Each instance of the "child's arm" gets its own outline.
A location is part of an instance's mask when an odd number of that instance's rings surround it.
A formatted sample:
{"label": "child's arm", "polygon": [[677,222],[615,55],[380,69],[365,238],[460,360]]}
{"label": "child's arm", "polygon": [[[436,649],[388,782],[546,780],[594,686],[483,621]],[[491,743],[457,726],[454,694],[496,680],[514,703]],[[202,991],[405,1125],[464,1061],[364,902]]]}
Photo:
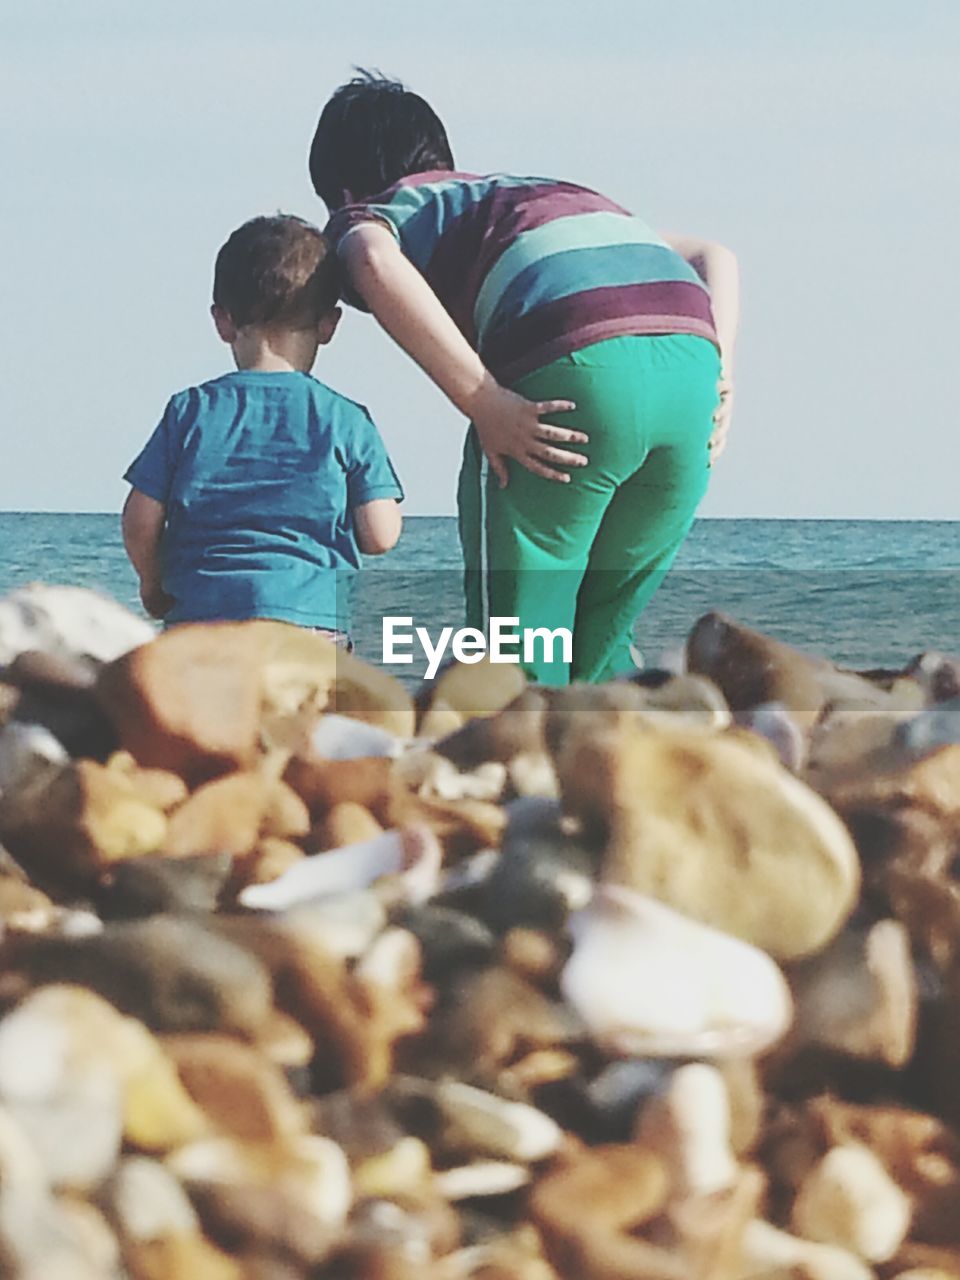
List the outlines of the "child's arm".
{"label": "child's arm", "polygon": [[354,529],[358,547],[365,555],[379,555],[387,552],[395,546],[400,536],[402,521],[400,509],[396,500],[391,498],[380,498],[358,505],[353,510]]}
{"label": "child's arm", "polygon": [[733,398],[733,369],[734,351],[739,320],[739,272],[737,260],[731,250],[718,243],[675,234],[663,234],[666,242],[691,265],[704,282],[711,296],[711,303],[721,354],[721,376],[718,389],[720,402],[714,416],[715,428],[711,441],[711,462],[715,461],[723,451],[729,431]]}
{"label": "child's arm", "polygon": [[390,229],[372,222],[359,225],[343,239],[340,257],[351,283],[385,330],[423,369],[463,414],[474,423],[482,446],[502,486],[507,483],[506,458],[513,458],[535,474],[566,483],[570,476],[555,467],[586,465],[585,456],[555,447],[560,443],[586,443],[585,433],[542,423],[540,415],[571,410],[575,405],[565,400],[531,402],[499,385],[470,346],[420,272],[405,258]]}
{"label": "child's arm", "polygon": [[123,538],[128,557],[139,577],[141,600],[147,612],[157,618],[163,617],[173,605],[174,601],[161,587],[160,542],[165,520],[165,507],[159,502],[132,487],[123,508],[122,521]]}

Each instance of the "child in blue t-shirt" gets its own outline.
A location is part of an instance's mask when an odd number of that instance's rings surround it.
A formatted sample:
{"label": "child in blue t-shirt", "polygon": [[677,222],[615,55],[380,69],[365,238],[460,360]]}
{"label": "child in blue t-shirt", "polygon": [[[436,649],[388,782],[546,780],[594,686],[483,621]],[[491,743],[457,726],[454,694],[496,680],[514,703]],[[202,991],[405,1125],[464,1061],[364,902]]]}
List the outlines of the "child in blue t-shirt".
{"label": "child in blue t-shirt", "polygon": [[149,442],[124,475],[132,486],[123,511],[123,536],[129,558],[138,574],[144,608],[167,623],[264,618],[282,620],[341,636],[349,625],[350,588],[361,563],[360,554],[381,554],[396,545],[400,532],[402,490],[370,414],[309,375],[319,346],[330,342],[339,320],[336,264],[320,231],[297,217],[257,217],[236,230],[222,247],[216,260],[212,313],[218,334],[232,349],[237,371],[173,395]]}

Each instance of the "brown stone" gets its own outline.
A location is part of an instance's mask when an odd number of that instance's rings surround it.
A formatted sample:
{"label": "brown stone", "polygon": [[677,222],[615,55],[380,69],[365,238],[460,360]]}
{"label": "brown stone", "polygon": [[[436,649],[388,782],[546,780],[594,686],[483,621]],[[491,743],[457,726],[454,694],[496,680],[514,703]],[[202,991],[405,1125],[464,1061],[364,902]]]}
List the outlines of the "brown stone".
{"label": "brown stone", "polygon": [[787,707],[801,724],[810,727],[829,703],[866,710],[911,705],[918,709],[924,703],[921,689],[911,681],[903,682],[897,690],[888,690],[856,673],[839,669],[826,659],[807,654],[769,636],[740,625],[720,613],[709,613],[697,621],[686,642],[686,662],[688,671],[708,677],[718,686],[733,711],[744,711],[765,703],[778,702]]}
{"label": "brown stone", "polygon": [[328,760],[307,754],[292,758],[283,778],[306,803],[313,818],[318,821],[335,805],[345,803],[357,804],[368,810],[383,827],[389,825],[390,787],[391,760],[384,757],[369,757],[347,760]]}
{"label": "brown stone", "polygon": [[220,1035],[183,1035],[166,1037],[163,1046],[192,1099],[217,1128],[242,1140],[252,1142],[275,1142],[304,1131],[306,1126],[305,1112],[293,1096],[283,1074],[256,1049],[234,1038]]}
{"label": "brown stone", "polygon": [[91,760],[80,760],[51,775],[32,799],[29,808],[17,811],[15,827],[4,827],[3,836],[12,853],[26,863],[36,862],[55,873],[60,869],[89,874],[114,862],[156,852],[165,838],[168,821],[161,811],[139,797],[130,779]]}
{"label": "brown stone", "polygon": [[639,1238],[635,1232],[660,1214],[667,1204],[669,1185],[668,1174],[658,1158],[638,1145],[608,1146],[586,1150],[540,1177],[530,1195],[530,1214],[542,1235],[548,1259],[565,1280],[637,1280],[638,1276],[653,1275],[667,1280],[688,1280],[689,1272],[682,1258]]}
{"label": "brown stone", "polygon": [[262,683],[263,642],[258,630],[248,624],[221,623],[174,627],[150,643],[133,650],[101,670],[97,693],[124,745],[141,765],[169,770],[194,783],[234,770],[251,766],[256,758],[263,692]]}

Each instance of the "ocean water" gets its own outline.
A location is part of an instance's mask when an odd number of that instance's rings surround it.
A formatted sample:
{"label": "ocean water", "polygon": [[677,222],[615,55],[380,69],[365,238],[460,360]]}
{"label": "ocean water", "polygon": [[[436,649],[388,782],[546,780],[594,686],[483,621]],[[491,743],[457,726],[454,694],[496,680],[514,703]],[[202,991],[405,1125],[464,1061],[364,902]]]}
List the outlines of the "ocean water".
{"label": "ocean water", "polygon": [[[737,520],[698,520],[668,577],[637,625],[636,638],[649,666],[677,651],[695,619],[715,608],[788,642],[854,667],[899,666],[927,648],[960,652],[960,522]],[[454,518],[447,517],[408,517],[398,549],[372,563],[361,576],[356,594],[353,632],[359,653],[380,662],[383,615],[407,616],[434,634],[444,625],[463,626],[459,549]],[[100,590],[139,612],[135,577],[125,558],[116,514],[0,513],[0,594],[32,581],[80,585]],[[424,660],[391,669],[411,682],[423,672]]]}

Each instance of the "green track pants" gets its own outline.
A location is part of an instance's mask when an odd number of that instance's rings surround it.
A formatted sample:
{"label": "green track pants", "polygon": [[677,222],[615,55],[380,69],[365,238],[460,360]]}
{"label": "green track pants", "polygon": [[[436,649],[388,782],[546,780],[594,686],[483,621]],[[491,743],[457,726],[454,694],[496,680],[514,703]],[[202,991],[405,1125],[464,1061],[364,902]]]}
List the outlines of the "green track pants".
{"label": "green track pants", "polygon": [[512,388],[531,400],[570,399],[577,410],[549,419],[587,432],[589,443],[571,447],[586,453],[590,465],[572,471],[569,485],[543,479],[510,461],[508,487],[502,490],[485,463],[474,428],[468,432],[458,490],[460,538],[464,556],[467,624],[485,631],[489,617],[517,617],[521,628],[569,629],[573,634],[572,663],[561,660],[559,646],[536,645],[536,654],[523,664],[531,677],[546,685],[563,685],[571,680],[600,681],[634,669],[629,650],[634,622],[657,589],[690,528],[709,481],[708,445],[717,398],[719,356],[713,344],[694,335],[616,337],[582,349],[520,379]]}

